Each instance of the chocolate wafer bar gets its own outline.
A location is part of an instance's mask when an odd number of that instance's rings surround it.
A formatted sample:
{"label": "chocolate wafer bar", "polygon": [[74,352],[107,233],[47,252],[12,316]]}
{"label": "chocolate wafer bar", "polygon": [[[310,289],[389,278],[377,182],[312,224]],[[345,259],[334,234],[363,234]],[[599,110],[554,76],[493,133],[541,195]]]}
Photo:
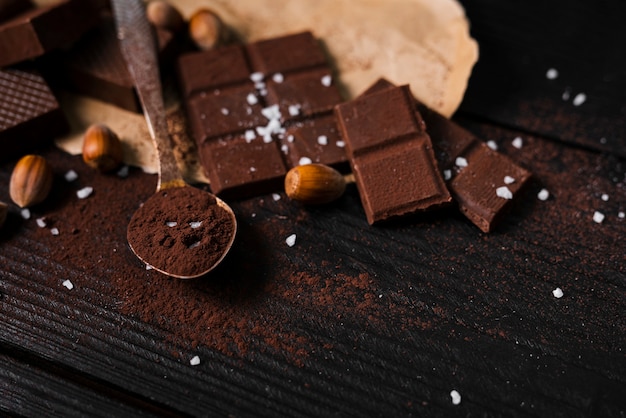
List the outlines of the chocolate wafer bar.
{"label": "chocolate wafer bar", "polygon": [[[516,164],[508,157],[492,149],[470,132],[416,100],[416,108],[426,124],[426,128],[432,139],[440,166],[444,171],[448,187],[464,215],[484,232],[491,232],[505,212],[511,201],[518,197],[531,176],[530,172]],[[363,94],[371,94],[395,87],[388,80],[380,79]]]}
{"label": "chocolate wafer bar", "polygon": [[325,56],[318,42],[309,31],[242,45],[231,45],[212,50],[186,54],[179,58],[178,69],[180,87],[187,112],[192,135],[197,143],[201,162],[210,182],[212,191],[224,197],[245,197],[280,189],[285,175],[290,168],[301,164],[313,162],[347,168],[347,157],[333,117],[333,106],[340,103],[342,99]]}
{"label": "chocolate wafer bar", "polygon": [[423,121],[417,112],[408,86],[387,89],[359,97],[351,101],[334,107],[342,138],[345,140],[352,168],[368,222],[372,224],[402,215],[430,210],[449,204],[452,199],[446,187],[437,164],[430,138],[426,132]]}

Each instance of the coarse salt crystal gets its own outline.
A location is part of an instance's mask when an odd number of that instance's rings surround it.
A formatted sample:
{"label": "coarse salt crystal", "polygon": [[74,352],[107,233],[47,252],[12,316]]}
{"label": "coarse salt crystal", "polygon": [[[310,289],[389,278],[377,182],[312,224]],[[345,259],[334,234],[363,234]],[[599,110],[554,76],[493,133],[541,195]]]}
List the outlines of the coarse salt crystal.
{"label": "coarse salt crystal", "polygon": [[293,247],[295,245],[296,239],[296,234],[291,234],[293,235],[288,236],[285,241],[286,243],[289,247]]}
{"label": "coarse salt crystal", "polygon": [[190,222],[189,224],[192,229],[196,229],[200,227],[202,223],[202,221],[193,221],[195,222]]}
{"label": "coarse salt crystal", "polygon": [[312,164],[312,160],[308,157],[301,157],[299,160],[299,165],[303,165]]}
{"label": "coarse salt crystal", "polygon": [[67,182],[71,182],[75,181],[78,177],[78,175],[74,170],[70,170],[65,173],[64,177]]}
{"label": "coarse salt crystal", "polygon": [[192,249],[197,247],[201,245],[201,242],[199,241],[197,241],[188,246],[189,249]]}
{"label": "coarse salt crystal", "polygon": [[332,77],[330,75],[326,75],[321,78],[321,82],[323,86],[328,87],[331,85],[332,81]]}
{"label": "coarse salt crystal", "polygon": [[451,179],[452,177],[452,171],[448,169],[447,169],[443,171],[444,180],[446,181]]}
{"label": "coarse salt crystal", "polygon": [[548,190],[544,188],[540,190],[537,196],[538,199],[542,201],[546,201],[549,198],[550,194]]}
{"label": "coarse salt crystal", "polygon": [[571,96],[571,92],[569,88],[567,88],[562,94],[562,100],[565,101],[569,100],[570,96]]}
{"label": "coarse salt crystal", "polygon": [[555,68],[551,68],[547,70],[546,74],[546,78],[552,80],[556,79],[558,76],[559,75],[557,70]]}
{"label": "coarse salt crystal", "polygon": [[62,285],[68,289],[68,290],[72,290],[74,287],[73,283],[69,280],[64,280],[66,281],[63,281]]}
{"label": "coarse salt crystal", "polygon": [[466,167],[468,166],[468,162],[466,158],[462,157],[457,157],[455,161],[456,166],[461,167]]}
{"label": "coarse salt crystal", "polygon": [[190,359],[190,365],[195,366],[199,365],[201,361],[199,357],[197,355]]}
{"label": "coarse salt crystal", "polygon": [[523,145],[523,139],[520,137],[516,137],[512,142],[513,147],[518,148],[516,149],[521,149]]}
{"label": "coarse salt crystal", "polygon": [[124,178],[128,177],[129,173],[129,168],[127,165],[123,165],[117,172],[116,175],[119,177]]}
{"label": "coarse salt crystal", "polygon": [[296,116],[300,114],[300,110],[301,106],[296,104],[297,105],[290,105],[288,108],[288,112],[290,116]]}
{"label": "coarse salt crystal", "polygon": [[280,194],[276,193],[274,193],[273,192],[272,197],[274,201],[279,201],[281,198]]}
{"label": "coarse salt crystal", "polygon": [[607,142],[607,141],[606,137],[601,137],[599,141],[602,144],[606,144]]}
{"label": "coarse salt crystal", "polygon": [[58,234],[60,233],[58,228],[51,228],[50,231],[52,235],[56,236],[60,235]]}
{"label": "coarse salt crystal", "polygon": [[602,213],[598,211],[595,211],[593,217],[593,221],[597,223],[601,223],[604,221],[605,215]]}
{"label": "coarse salt crystal", "polygon": [[153,268],[151,265],[147,264],[146,264],[145,268],[148,272],[148,270],[152,270]]}
{"label": "coarse salt crystal", "polygon": [[257,83],[262,81],[264,78],[264,77],[263,73],[259,72],[255,72],[251,74],[250,73],[250,78],[253,82]]}
{"label": "coarse salt crystal", "polygon": [[173,221],[169,221],[171,222],[166,222],[166,225],[171,228],[176,226],[177,224],[177,222]]}
{"label": "coarse salt crystal", "polygon": [[607,194],[602,194],[601,197],[602,200],[606,202],[607,201],[609,200],[609,195]]}
{"label": "coarse salt crystal", "polygon": [[515,180],[513,177],[509,176],[505,176],[504,179],[504,183],[507,184],[512,184],[516,181]]}
{"label": "coarse salt crystal", "polygon": [[285,154],[287,154],[289,150],[288,146],[286,144],[282,144],[281,147],[281,151]]}
{"label": "coarse salt crystal", "polygon": [[293,143],[295,138],[294,135],[288,135],[287,137],[287,141],[291,143]]}
{"label": "coarse salt crystal", "polygon": [[31,215],[31,213],[29,209],[27,208],[25,208],[20,211],[20,213],[21,217],[26,220],[30,219]]}
{"label": "coarse salt crystal", "polygon": [[45,228],[46,227],[46,223],[44,219],[45,218],[40,218],[36,219],[36,221],[37,225],[41,228]]}
{"label": "coarse salt crystal", "polygon": [[284,77],[282,73],[275,73],[272,78],[273,81],[277,83],[281,83],[284,81]]}
{"label": "coarse salt crystal", "polygon": [[229,114],[229,110],[226,108],[221,108],[221,110],[220,110],[223,115],[227,115]]}
{"label": "coarse salt crystal", "polygon": [[256,138],[256,134],[253,129],[249,129],[245,131],[245,139],[247,143],[249,143]]}
{"label": "coarse salt crystal", "polygon": [[489,140],[488,142],[487,140],[487,145],[490,149],[495,150],[499,149],[497,143],[493,140]]}
{"label": "coarse salt crystal", "polygon": [[249,170],[251,172],[255,172],[257,171],[256,167],[250,167]]}
{"label": "coarse salt crystal", "polygon": [[586,100],[587,99],[586,94],[582,93],[578,93],[574,98],[572,104],[573,102],[574,106],[579,106],[583,104]]}
{"label": "coarse salt crystal", "polygon": [[93,188],[89,186],[83,188],[78,190],[76,193],[78,198],[80,199],[84,199],[90,196],[93,192]]}
{"label": "coarse salt crystal", "polygon": [[318,144],[323,145],[327,145],[328,143],[328,139],[326,135],[319,135],[317,139]]}
{"label": "coarse salt crystal", "polygon": [[269,120],[276,120],[280,119],[281,115],[280,110],[278,105],[272,105],[267,107],[266,107],[261,110],[262,115],[268,119]]}
{"label": "coarse salt crystal", "polygon": [[623,219],[626,217],[626,216],[625,212],[621,211],[618,214],[618,218]]}
{"label": "coarse salt crystal", "polygon": [[557,287],[552,291],[553,295],[556,298],[560,298],[564,296],[563,292],[561,288]]}
{"label": "coarse salt crystal", "polygon": [[509,200],[513,198],[513,195],[509,188],[505,186],[503,186],[496,189],[496,195],[499,197]]}
{"label": "coarse salt crystal", "polygon": [[246,98],[247,103],[250,105],[254,105],[258,103],[258,99],[256,95],[253,93],[249,93]]}
{"label": "coarse salt crystal", "polygon": [[341,140],[340,140],[336,142],[336,146],[340,148],[344,148],[345,146],[345,142]]}
{"label": "coarse salt crystal", "polygon": [[461,402],[461,397],[460,393],[456,390],[452,390],[450,393],[451,399],[453,404],[455,405],[459,405]]}

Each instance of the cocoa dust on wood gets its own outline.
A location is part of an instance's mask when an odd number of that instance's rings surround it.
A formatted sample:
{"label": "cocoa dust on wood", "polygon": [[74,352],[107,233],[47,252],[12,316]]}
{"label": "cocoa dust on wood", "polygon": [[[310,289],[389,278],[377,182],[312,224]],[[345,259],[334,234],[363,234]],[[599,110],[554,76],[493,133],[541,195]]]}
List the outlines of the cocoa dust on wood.
{"label": "cocoa dust on wood", "polygon": [[235,226],[232,215],[219,205],[213,195],[193,187],[177,187],[159,191],[142,205],[133,216],[128,226],[128,240],[135,253],[149,265],[176,276],[196,276],[210,270],[228,251],[234,232]]}

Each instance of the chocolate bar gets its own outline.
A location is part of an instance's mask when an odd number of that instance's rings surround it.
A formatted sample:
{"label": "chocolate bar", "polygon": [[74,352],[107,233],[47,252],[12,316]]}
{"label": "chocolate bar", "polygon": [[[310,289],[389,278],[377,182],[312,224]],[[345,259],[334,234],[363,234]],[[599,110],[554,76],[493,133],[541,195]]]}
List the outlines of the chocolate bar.
{"label": "chocolate bar", "polygon": [[[473,134],[416,100],[417,110],[425,122],[427,130],[433,141],[440,166],[446,173],[448,187],[464,215],[484,232],[490,232],[500,219],[511,201],[519,195],[531,176],[530,172],[516,164],[508,157],[490,148]],[[363,94],[371,94],[395,87],[389,82],[381,78]]]}
{"label": "chocolate bar", "polygon": [[429,135],[426,133],[424,123],[417,112],[408,86],[387,89],[359,97],[351,101],[334,107],[342,138],[345,140],[352,168],[368,222],[372,224],[402,215],[430,210],[446,205],[452,200],[439,170]]}
{"label": "chocolate bar", "polygon": [[334,120],[332,110],[342,99],[325,56],[317,41],[309,31],[242,45],[231,45],[212,50],[186,54],[180,57],[178,65],[179,83],[188,116],[192,135],[197,143],[201,163],[210,181],[212,191],[224,197],[245,197],[277,190],[282,187],[283,178],[291,167],[310,162],[322,163],[344,169],[348,167],[345,151]]}
{"label": "chocolate bar", "polygon": [[3,150],[0,154],[0,160],[7,160],[29,151],[38,146],[50,141],[56,136],[65,133],[68,127],[65,117],[56,99],[41,75],[33,69],[8,68],[0,70],[0,133],[0,146]]}
{"label": "chocolate bar", "polygon": [[[62,81],[65,86],[78,93],[83,94],[133,112],[141,112],[141,107],[134,88],[133,82],[120,49],[114,22],[111,16],[105,14],[97,26],[90,31],[66,53],[56,60],[62,62],[59,66],[60,71],[55,76]],[[177,41],[171,32],[155,28],[160,61],[167,62],[177,51]]]}
{"label": "chocolate bar", "polygon": [[16,15],[0,24],[0,67],[3,67],[41,56],[50,51],[70,45],[95,23],[97,16],[90,2],[83,0],[62,0],[57,3],[48,6],[31,8]]}

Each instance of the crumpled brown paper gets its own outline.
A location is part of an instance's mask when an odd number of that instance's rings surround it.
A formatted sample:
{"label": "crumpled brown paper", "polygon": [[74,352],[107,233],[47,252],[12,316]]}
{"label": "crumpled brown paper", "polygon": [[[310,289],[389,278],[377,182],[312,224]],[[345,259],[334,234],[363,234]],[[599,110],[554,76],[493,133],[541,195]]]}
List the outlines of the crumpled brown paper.
{"label": "crumpled brown paper", "polygon": [[[462,8],[455,0],[204,0],[170,0],[187,17],[202,6],[214,9],[246,42],[309,29],[321,40],[328,51],[347,98],[355,97],[382,76],[397,84],[409,84],[415,96],[430,107],[447,116],[452,115],[462,100],[472,68],[478,57],[478,46],[469,34],[469,24]],[[67,94],[61,101],[72,124],[74,133],[57,141],[58,146],[74,154],[80,153],[83,132],[90,123],[106,123],[117,132],[126,146],[126,164],[142,167],[146,172],[156,173],[158,161],[142,116],[125,111],[95,100]],[[186,144],[180,121],[170,126],[174,134],[176,155],[186,180],[192,182],[207,182],[193,152],[193,145]],[[175,106],[169,112],[180,118],[180,109]]]}

